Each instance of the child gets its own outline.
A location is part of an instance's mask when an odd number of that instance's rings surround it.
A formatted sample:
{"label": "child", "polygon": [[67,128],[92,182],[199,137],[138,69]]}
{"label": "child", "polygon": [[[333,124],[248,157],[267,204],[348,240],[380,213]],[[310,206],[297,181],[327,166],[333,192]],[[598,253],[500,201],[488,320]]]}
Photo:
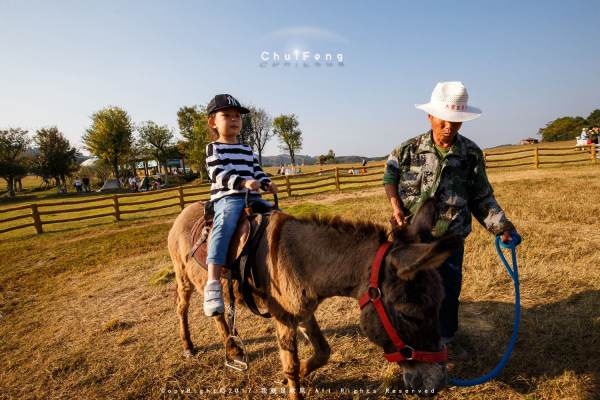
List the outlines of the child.
{"label": "child", "polygon": [[245,205],[245,191],[250,190],[252,201],[262,201],[258,192],[260,187],[273,193],[277,193],[277,188],[262,170],[250,146],[238,142],[237,138],[242,127],[241,114],[246,114],[250,112],[229,94],[218,94],[207,105],[208,125],[216,140],[206,146],[206,166],[211,183],[211,199],[214,203],[215,212],[207,256],[208,270],[208,278],[204,291],[204,312],[208,317],[224,313],[224,304],[220,279],[221,269],[227,262],[229,243]]}

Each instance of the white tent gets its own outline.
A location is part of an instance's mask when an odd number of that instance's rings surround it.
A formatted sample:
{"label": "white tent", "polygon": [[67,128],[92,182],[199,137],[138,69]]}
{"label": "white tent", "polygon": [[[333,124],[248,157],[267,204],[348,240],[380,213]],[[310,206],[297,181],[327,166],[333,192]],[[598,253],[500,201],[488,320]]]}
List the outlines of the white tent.
{"label": "white tent", "polygon": [[92,167],[96,164],[95,163],[99,161],[99,159],[95,157],[93,157],[83,161],[80,165],[80,166],[85,167]]}
{"label": "white tent", "polygon": [[100,191],[111,190],[119,189],[119,181],[116,179],[107,179],[104,183]]}

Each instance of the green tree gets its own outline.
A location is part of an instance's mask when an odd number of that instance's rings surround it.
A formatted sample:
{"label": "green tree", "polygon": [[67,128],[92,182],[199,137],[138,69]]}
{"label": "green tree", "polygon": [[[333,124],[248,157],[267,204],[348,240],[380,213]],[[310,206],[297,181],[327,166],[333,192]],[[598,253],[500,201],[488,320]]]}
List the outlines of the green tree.
{"label": "green tree", "polygon": [[54,178],[57,183],[66,186],[66,177],[69,176],[78,169],[76,158],[77,151],[56,127],[38,129],[34,137],[34,142],[39,151],[33,162],[32,171],[44,179]]}
{"label": "green tree", "polygon": [[164,167],[165,177],[165,184],[168,184],[167,161],[174,137],[172,130],[167,125],[159,126],[154,121],[147,121],[139,125],[137,130],[140,137],[140,142],[145,149],[157,160],[159,172],[162,165]]}
{"label": "green tree", "polygon": [[576,138],[581,132],[582,128],[586,126],[586,121],[581,117],[568,117],[562,117],[550,122],[543,128],[539,129],[538,134],[542,136],[543,141],[550,141],[548,142],[556,141],[571,140]]}
{"label": "green tree", "polygon": [[200,174],[201,180],[206,174],[206,168],[205,164],[206,156],[206,145],[211,141],[211,133],[208,128],[205,107],[196,105],[197,106],[185,106],[180,108],[177,113],[178,123],[180,132],[184,139],[185,153],[189,160],[197,164]]}
{"label": "green tree", "polygon": [[588,127],[592,128],[595,127],[600,127],[600,109],[595,109],[597,110],[592,111],[586,120]]}
{"label": "green tree", "polygon": [[318,156],[318,162],[321,166],[322,165],[329,161],[335,161],[335,155],[334,151],[330,149],[327,154]]}
{"label": "green tree", "polygon": [[15,197],[15,188],[14,190],[15,179],[26,174],[28,167],[28,160],[25,153],[28,150],[31,139],[28,135],[28,131],[20,128],[12,128],[5,130],[0,130],[0,176],[7,181],[7,192],[9,197]]}
{"label": "green tree", "polygon": [[292,164],[295,165],[295,155],[302,147],[302,133],[298,126],[300,125],[296,115],[292,114],[287,115],[283,114],[274,119],[273,124],[273,131],[279,138],[281,143],[280,145],[281,149],[288,152],[290,156]]}
{"label": "green tree", "polygon": [[[140,140],[136,140],[133,137],[131,145],[130,150],[125,156],[124,159],[131,169],[134,176],[138,175],[137,174],[137,162],[142,161],[149,159],[153,155],[148,154],[148,150]],[[126,165],[124,165],[121,174],[126,170]]]}
{"label": "green tree", "polygon": [[85,146],[89,151],[100,159],[106,161],[112,166],[114,175],[118,180],[119,174],[119,166],[128,161],[133,143],[133,125],[129,116],[126,111],[118,107],[107,107],[93,114],[91,127],[87,130],[83,137],[83,141]]}
{"label": "green tree", "polygon": [[331,148],[326,155],[328,161],[334,162],[335,160],[335,153]]}

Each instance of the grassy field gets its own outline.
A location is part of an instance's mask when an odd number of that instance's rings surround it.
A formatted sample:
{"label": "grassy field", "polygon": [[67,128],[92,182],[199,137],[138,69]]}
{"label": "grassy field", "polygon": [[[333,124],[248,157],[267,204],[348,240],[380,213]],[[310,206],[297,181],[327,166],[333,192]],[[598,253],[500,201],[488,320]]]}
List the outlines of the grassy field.
{"label": "grassy field", "polygon": [[[203,392],[224,390],[233,392],[229,398],[267,398],[259,394],[263,388],[279,388],[280,362],[272,325],[243,309],[238,327],[247,345],[251,366],[244,374],[223,367],[223,352],[211,320],[202,315],[200,296],[193,295],[190,316],[192,338],[201,352],[193,359],[182,358],[170,261],[166,248],[166,235],[174,218],[173,214],[107,224],[71,227],[58,232],[10,237],[0,242],[0,393],[0,398],[225,398]],[[600,240],[600,166],[587,166],[490,173],[497,197],[525,239],[519,250],[523,310],[521,334],[512,358],[499,380],[469,389],[450,388],[439,394],[439,399],[592,399],[600,397]],[[454,366],[451,374],[468,378],[488,371],[497,362],[510,336],[513,313],[511,284],[493,249],[491,236],[477,225],[466,243],[460,341],[472,353],[472,359]],[[380,350],[359,334],[357,305],[344,297],[325,300],[316,315],[333,349],[331,361],[304,382],[306,388],[331,390],[333,394],[313,394],[311,398],[378,398],[373,395],[339,394],[340,389],[384,390],[398,387],[393,367],[382,358]],[[295,215],[317,212],[386,223],[390,211],[380,185],[372,189],[312,195],[283,201],[283,208]],[[301,344],[301,356],[308,354],[308,344]],[[234,391],[251,390],[252,394],[238,394]],[[190,394],[173,394],[179,389]]]}

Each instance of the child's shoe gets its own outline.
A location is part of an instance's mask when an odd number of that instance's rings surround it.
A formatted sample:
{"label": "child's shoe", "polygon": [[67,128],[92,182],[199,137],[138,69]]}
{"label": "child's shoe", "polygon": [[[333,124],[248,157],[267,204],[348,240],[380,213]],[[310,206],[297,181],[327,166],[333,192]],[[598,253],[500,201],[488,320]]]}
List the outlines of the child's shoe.
{"label": "child's shoe", "polygon": [[206,316],[214,316],[219,315],[224,313],[224,304],[221,284],[219,280],[211,280],[206,283],[204,290],[204,301],[203,306],[204,312]]}

